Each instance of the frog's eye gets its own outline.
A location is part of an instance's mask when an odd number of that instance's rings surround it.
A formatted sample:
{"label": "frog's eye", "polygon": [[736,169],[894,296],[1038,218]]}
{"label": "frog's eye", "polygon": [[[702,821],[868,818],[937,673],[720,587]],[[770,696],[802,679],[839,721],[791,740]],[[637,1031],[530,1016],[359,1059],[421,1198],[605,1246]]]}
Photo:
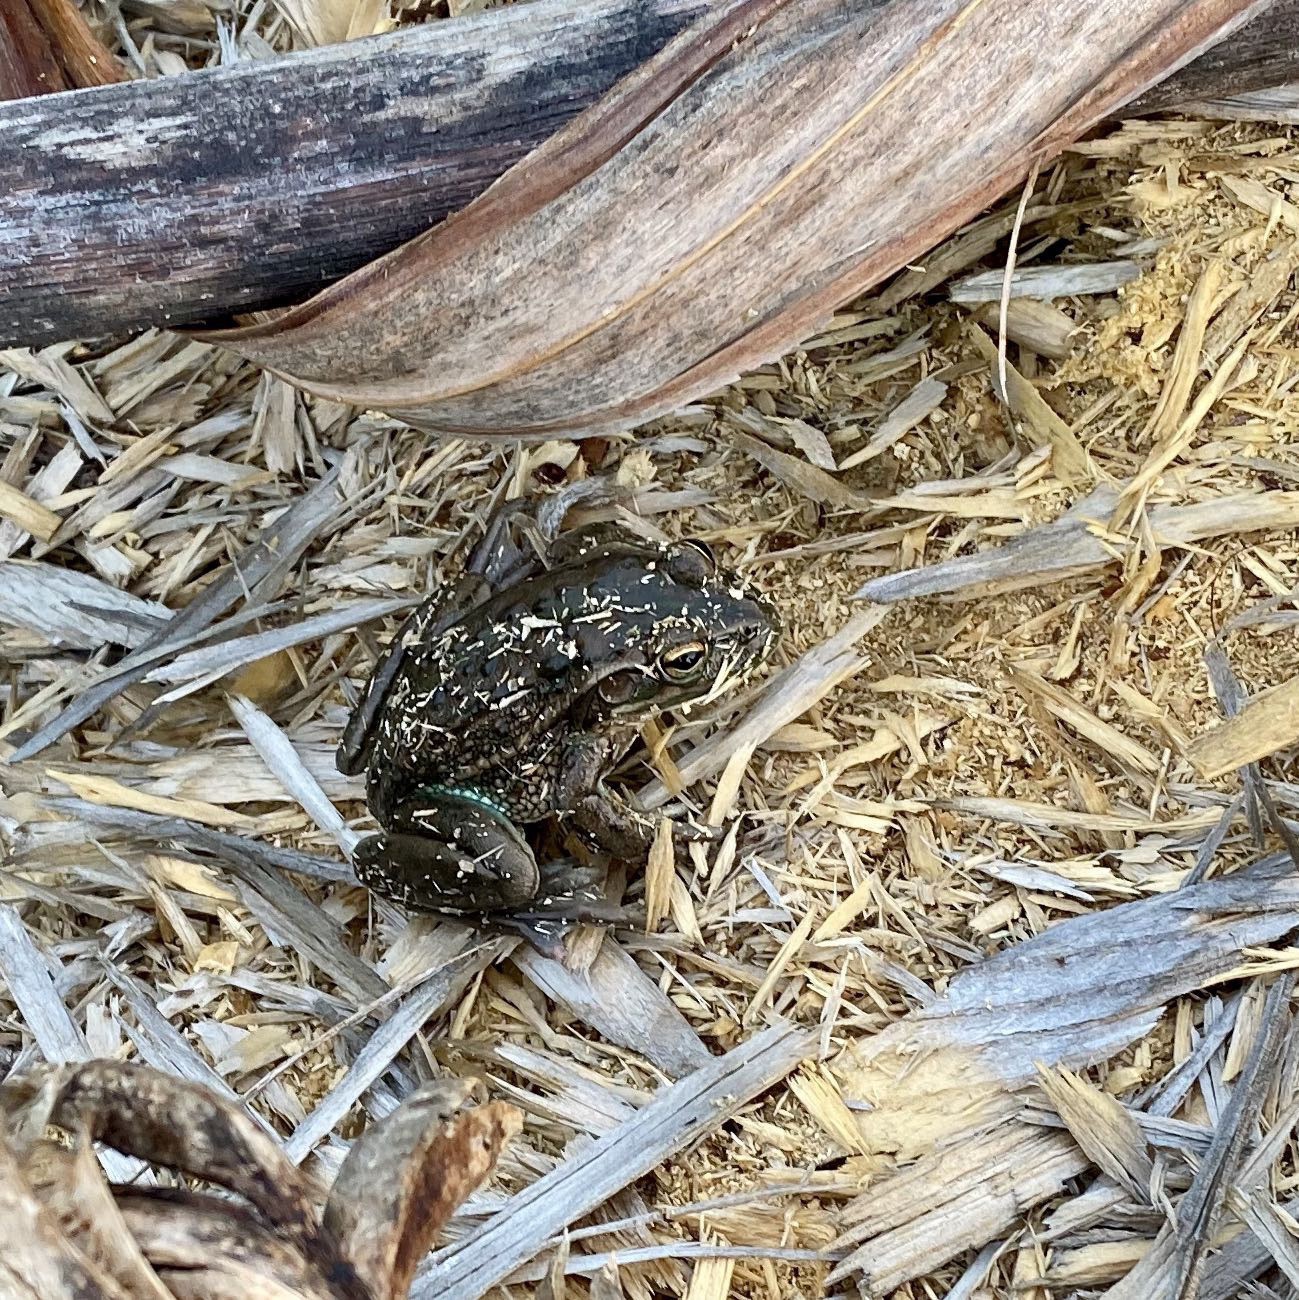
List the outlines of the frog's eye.
{"label": "frog's eye", "polygon": [[675,547],[668,561],[668,571],[673,580],[699,586],[715,575],[717,567],[715,558],[710,548],[702,542],[686,538]]}
{"label": "frog's eye", "polygon": [[659,661],[663,674],[670,680],[676,682],[688,682],[694,679],[704,667],[706,659],[706,648],[704,643],[695,641],[671,648],[662,654]]}

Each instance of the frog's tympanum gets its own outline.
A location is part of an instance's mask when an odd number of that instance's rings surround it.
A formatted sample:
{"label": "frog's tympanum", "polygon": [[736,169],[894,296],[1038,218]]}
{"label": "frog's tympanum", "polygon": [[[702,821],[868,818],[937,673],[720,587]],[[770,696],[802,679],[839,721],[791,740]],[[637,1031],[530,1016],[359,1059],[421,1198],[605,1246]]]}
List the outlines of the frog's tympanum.
{"label": "frog's tympanum", "polygon": [[558,814],[600,847],[622,856],[644,854],[655,826],[604,788],[604,777],[627,750],[647,716],[708,701],[745,676],[773,647],[776,624],[768,611],[715,563],[705,547],[687,542],[661,548],[609,529],[561,535],[533,568],[497,587],[482,577],[464,579],[451,597],[439,593],[417,609],[398,636],[349,725],[337,764],[351,774],[366,768],[368,803],[383,830],[358,844],[353,861],[359,880],[379,894],[414,908],[454,913],[520,910],[543,903],[538,860],[518,827]]}

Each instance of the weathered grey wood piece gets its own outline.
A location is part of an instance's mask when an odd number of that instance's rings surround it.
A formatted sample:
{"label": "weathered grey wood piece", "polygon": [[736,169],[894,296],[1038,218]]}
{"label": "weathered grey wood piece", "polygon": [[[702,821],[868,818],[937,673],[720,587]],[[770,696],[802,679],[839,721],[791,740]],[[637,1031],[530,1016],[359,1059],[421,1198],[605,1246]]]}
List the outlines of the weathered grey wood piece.
{"label": "weathered grey wood piece", "polygon": [[[539,0],[278,60],[242,64],[180,77],[0,103],[0,345],[35,345],[156,325],[194,324],[298,300],[412,237],[464,204],[708,8],[711,0]],[[1297,78],[1299,0],[1276,0],[1266,13],[1139,101],[1128,113],[1264,89]]]}
{"label": "weathered grey wood piece", "polygon": [[222,614],[249,593],[277,591],[307,547],[321,533],[337,526],[340,519],[335,485],[339,474],[336,468],[327,472],[310,491],[294,500],[263,532],[260,538],[180,613],[154,630],[124,658],[100,674],[52,720],[20,744],[7,761],[13,764],[29,758],[93,715],[104,703],[144,676],[149,669],[191,647],[198,638]]}
{"label": "weathered grey wood piece", "polygon": [[43,799],[44,810],[65,814],[69,820],[56,822],[34,821],[20,828],[11,836],[9,865],[38,860],[44,847],[83,839],[89,824],[107,841],[122,840],[156,844],[166,843],[172,851],[191,860],[248,861],[275,870],[291,871],[313,879],[351,884],[357,883],[349,867],[341,861],[305,851],[272,845],[250,837],[217,830],[182,818],[98,804],[80,798],[55,796]]}
{"label": "weathered grey wood piece", "polygon": [[26,345],[156,325],[180,325],[298,300],[423,231],[460,207],[707,8],[706,0],[543,0],[459,20],[439,22],[278,60],[244,63],[179,77],[0,103],[0,340]]}
{"label": "weathered grey wood piece", "polygon": [[1015,1094],[1034,1078],[1039,1063],[1092,1064],[1148,1033],[1170,1000],[1215,983],[1238,965],[1243,949],[1287,942],[1299,919],[1299,890],[1288,855],[1275,854],[1229,876],[1067,920],[958,974],[943,998],[848,1048],[830,1065],[848,1100],[872,1102],[857,1118],[868,1146],[888,1149],[928,1113],[960,1113],[941,1146],[877,1182],[842,1210],[846,1230],[834,1246],[852,1252],[830,1273],[829,1286],[858,1273],[863,1287],[880,1296],[1009,1231],[1025,1207],[1049,1198],[1063,1179],[1077,1175],[1080,1162],[1059,1139],[1032,1132],[1018,1117],[1023,1102]]}
{"label": "weathered grey wood piece", "polygon": [[607,935],[598,955],[588,970],[570,970],[560,961],[545,957],[532,948],[519,948],[512,960],[545,995],[562,1003],[609,1040],[639,1052],[671,1077],[681,1077],[711,1060],[709,1050],[672,1001],[638,966],[620,945]]}

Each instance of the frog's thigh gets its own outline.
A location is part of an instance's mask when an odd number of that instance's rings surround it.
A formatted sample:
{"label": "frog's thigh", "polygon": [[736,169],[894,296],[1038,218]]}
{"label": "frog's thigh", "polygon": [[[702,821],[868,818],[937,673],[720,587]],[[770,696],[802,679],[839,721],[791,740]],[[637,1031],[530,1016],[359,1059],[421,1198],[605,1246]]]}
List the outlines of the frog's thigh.
{"label": "frog's thigh", "polygon": [[[659,817],[644,814],[606,792],[598,791],[575,803],[572,813],[573,821],[594,839],[601,848],[620,857],[634,857],[646,855],[658,831]],[[672,820],[671,829],[674,844],[682,850],[692,843],[709,843],[720,835],[717,829]]]}
{"label": "frog's thigh", "polygon": [[538,889],[539,873],[535,857],[518,829],[506,819],[473,802],[449,795],[416,799],[397,809],[391,828],[358,843],[354,856],[354,868],[360,882],[377,893],[413,908],[454,913],[467,913],[515,909],[532,901]]}

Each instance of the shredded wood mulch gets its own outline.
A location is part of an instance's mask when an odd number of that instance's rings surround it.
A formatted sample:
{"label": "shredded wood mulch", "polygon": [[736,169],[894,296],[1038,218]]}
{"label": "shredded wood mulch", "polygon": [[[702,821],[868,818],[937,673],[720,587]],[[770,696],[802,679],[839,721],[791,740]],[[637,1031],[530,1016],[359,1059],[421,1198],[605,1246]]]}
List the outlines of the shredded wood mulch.
{"label": "shredded wood mulch", "polygon": [[[463,1082],[522,1113],[522,1127],[415,1274],[415,1297],[689,1296],[1106,1297],[1284,1295],[1299,1281],[1293,1131],[1299,1112],[1293,983],[1299,964],[1293,751],[1299,744],[1299,291],[1299,135],[1264,122],[1134,121],[1075,147],[1034,186],[1003,288],[1018,195],[864,300],[845,305],[824,335],[706,401],[623,437],[505,448],[434,439],[390,419],[303,396],[218,349],[162,334],[0,354],[0,651],[8,682],[0,718],[0,1059],[7,1078],[97,1058],[145,1063],[236,1103],[315,1183],[330,1184],[356,1140],[422,1084]],[[662,720],[618,779],[651,810],[685,805],[726,830],[718,846],[627,865],[626,899],[646,913],[637,930],[577,929],[559,961],[512,934],[399,911],[355,886],[346,855],[373,822],[332,759],[351,705],[404,610],[448,576],[497,500],[572,500],[571,520],[615,519],[646,537],[702,536],[760,587],[785,620],[781,658],[769,676],[688,721]],[[139,3],[86,10],[140,76],[299,42],[329,6]],[[140,1172],[120,1146],[101,1157],[117,1182]]]}

